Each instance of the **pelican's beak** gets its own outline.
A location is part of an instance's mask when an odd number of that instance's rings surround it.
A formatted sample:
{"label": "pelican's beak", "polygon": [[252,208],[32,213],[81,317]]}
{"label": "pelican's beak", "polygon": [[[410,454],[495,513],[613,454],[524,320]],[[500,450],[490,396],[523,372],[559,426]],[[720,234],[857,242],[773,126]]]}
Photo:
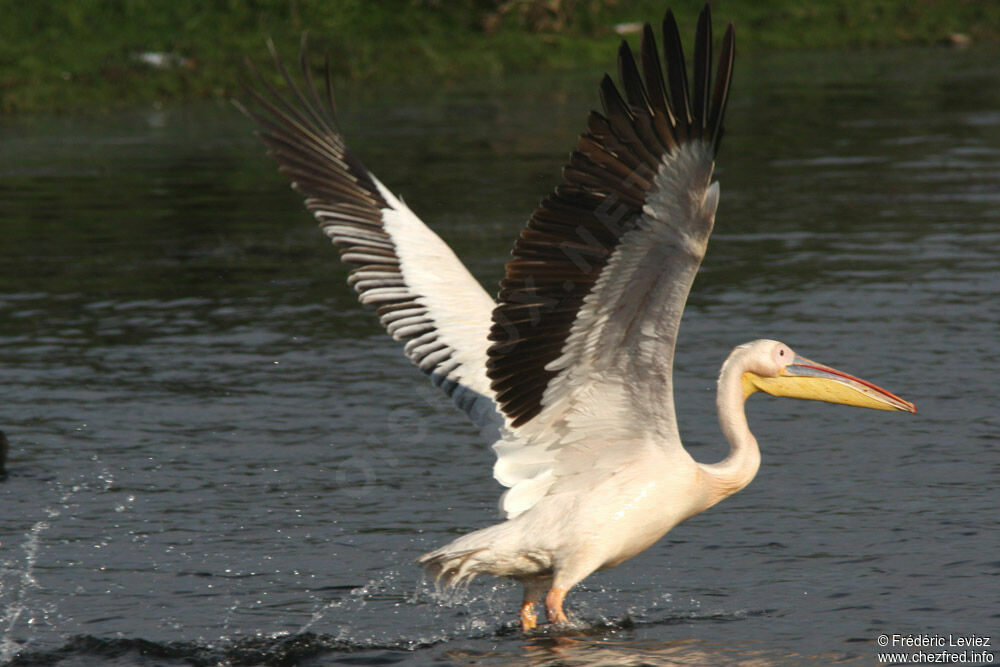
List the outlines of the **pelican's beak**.
{"label": "pelican's beak", "polygon": [[756,391],[762,391],[772,395],[821,401],[882,410],[916,412],[915,405],[871,383],[843,372],[796,355],[792,363],[784,368],[777,377],[767,378],[748,372],[743,375],[744,393],[748,396]]}

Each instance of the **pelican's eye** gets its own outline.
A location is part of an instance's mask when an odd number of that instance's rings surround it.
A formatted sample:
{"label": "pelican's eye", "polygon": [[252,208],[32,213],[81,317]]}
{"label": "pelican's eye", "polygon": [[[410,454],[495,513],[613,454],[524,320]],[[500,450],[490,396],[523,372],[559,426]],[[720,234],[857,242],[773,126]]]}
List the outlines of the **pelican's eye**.
{"label": "pelican's eye", "polygon": [[774,360],[780,368],[793,363],[794,355],[790,348],[783,344],[779,344],[774,350],[773,355]]}

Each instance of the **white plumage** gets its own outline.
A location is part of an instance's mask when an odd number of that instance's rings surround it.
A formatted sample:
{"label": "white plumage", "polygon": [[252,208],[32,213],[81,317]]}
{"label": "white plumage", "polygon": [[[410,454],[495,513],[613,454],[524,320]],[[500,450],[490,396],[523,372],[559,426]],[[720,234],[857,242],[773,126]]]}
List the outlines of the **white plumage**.
{"label": "white plumage", "polygon": [[430,573],[450,586],[483,574],[516,578],[526,587],[520,620],[526,630],[536,626],[535,604],[544,599],[550,622],[567,623],[562,604],[567,591],[595,570],[614,566],[647,548],[679,523],[749,484],[761,462],[757,444],[747,426],[742,403],[755,391],[912,413],[914,406],[874,385],[800,357],[778,341],[757,341],[737,347],[723,365],[718,388],[718,418],[732,451],[717,464],[697,464],[680,443],[672,391],[673,353],[682,312],[713,228],[720,187],[711,180],[732,73],[733,29],[726,30],[714,84],[712,79],[711,24],[707,5],[700,17],[695,40],[693,78],[690,87],[675,21],[669,11],[663,23],[665,78],[650,25],[643,30],[639,65],[624,42],[619,52],[619,71],[624,99],[608,76],[600,83],[604,114],[592,113],[564,172],[564,182],[538,206],[517,242],[496,302],[485,292],[448,247],[356,159],[337,130],[328,74],[325,100],[316,92],[303,56],[304,92],[275,60],[290,94],[251,92],[260,110],[247,112],[261,124],[261,137],[352,269],[349,280],[363,303],[376,307],[383,327],[405,346],[405,354],[473,420],[493,444],[495,479],[507,489],[500,499],[506,521],[466,535],[418,559]]}

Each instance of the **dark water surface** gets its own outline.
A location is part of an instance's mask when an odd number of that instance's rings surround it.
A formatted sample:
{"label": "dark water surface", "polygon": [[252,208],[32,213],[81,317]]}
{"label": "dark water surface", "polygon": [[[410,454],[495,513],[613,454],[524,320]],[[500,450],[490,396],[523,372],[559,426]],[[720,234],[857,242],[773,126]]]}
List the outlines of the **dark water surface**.
{"label": "dark water surface", "polygon": [[[468,592],[443,597],[421,578],[412,558],[491,520],[499,489],[490,476],[492,457],[460,414],[430,389],[344,286],[345,270],[251,134],[251,125],[228,106],[183,107],[110,114],[0,119],[0,425],[11,441],[9,476],[0,486],[0,662],[75,665],[492,663],[496,664],[874,664],[879,634],[976,635],[1000,642],[1000,538],[997,380],[1000,356],[1000,53],[934,50],[745,57],[740,63],[717,173],[723,194],[714,238],[685,315],[676,368],[681,429],[696,459],[720,459],[725,450],[714,415],[714,378],[730,347],[757,337],[779,338],[809,357],[860,374],[917,403],[917,416],[757,397],[748,407],[765,459],[758,479],[740,494],[681,526],[642,556],[584,582],[568,604],[589,628],[576,636],[524,638],[514,629],[519,592],[512,584],[479,581]],[[535,203],[551,187],[596,95],[595,72],[560,78],[547,75],[462,89],[391,91],[341,96],[344,129],[361,157],[443,235],[492,291],[513,238]]]}

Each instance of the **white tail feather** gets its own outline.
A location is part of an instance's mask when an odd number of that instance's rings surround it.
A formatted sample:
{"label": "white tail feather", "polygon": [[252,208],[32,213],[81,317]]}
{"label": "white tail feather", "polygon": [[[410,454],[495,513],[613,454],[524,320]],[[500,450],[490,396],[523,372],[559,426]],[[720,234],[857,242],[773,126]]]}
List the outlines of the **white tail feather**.
{"label": "white tail feather", "polygon": [[416,560],[435,581],[447,588],[468,584],[475,576],[482,574],[519,579],[536,577],[552,569],[551,556],[548,552],[526,550],[518,540],[519,533],[511,520],[465,535],[438,549],[421,556]]}

